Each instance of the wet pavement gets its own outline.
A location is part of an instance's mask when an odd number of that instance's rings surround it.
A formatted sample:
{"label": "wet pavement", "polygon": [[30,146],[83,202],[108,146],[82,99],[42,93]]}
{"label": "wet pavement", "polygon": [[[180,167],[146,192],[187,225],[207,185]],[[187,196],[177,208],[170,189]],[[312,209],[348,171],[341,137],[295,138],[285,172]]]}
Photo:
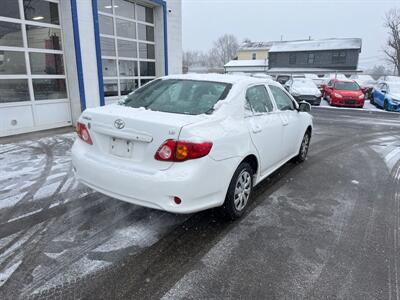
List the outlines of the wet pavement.
{"label": "wet pavement", "polygon": [[74,133],[59,133],[42,137],[38,135],[14,142],[8,138],[0,141],[0,299],[45,299],[50,298],[111,299],[222,299],[319,299],[324,298],[395,299],[400,297],[400,258],[399,254],[400,204],[400,114],[369,111],[314,108],[315,128],[308,160],[300,166],[289,162],[257,187],[249,210],[243,219],[235,222],[221,221],[213,210],[191,215],[177,215],[131,205],[102,195],[79,184],[73,179],[70,160],[70,149],[74,139]]}

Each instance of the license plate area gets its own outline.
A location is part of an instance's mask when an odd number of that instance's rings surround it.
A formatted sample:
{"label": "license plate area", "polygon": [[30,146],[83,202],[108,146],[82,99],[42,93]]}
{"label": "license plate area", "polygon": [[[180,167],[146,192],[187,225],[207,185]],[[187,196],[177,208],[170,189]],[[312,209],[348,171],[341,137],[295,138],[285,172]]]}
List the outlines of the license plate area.
{"label": "license plate area", "polygon": [[351,104],[349,105],[353,104],[356,104],[356,101],[354,100],[346,100],[345,103],[347,104]]}
{"label": "license plate area", "polygon": [[132,157],[133,149],[133,142],[128,140],[117,138],[112,137],[111,139],[110,148],[110,152],[111,154],[119,157],[128,158]]}

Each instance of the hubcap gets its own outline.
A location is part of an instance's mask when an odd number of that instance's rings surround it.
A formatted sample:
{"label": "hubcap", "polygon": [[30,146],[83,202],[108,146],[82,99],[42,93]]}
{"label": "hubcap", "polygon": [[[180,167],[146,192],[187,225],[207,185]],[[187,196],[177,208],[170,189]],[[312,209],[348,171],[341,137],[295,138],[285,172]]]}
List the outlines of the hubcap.
{"label": "hubcap", "polygon": [[301,148],[301,153],[300,153],[302,158],[304,159],[307,155],[309,146],[309,137],[307,133],[304,137]]}
{"label": "hubcap", "polygon": [[251,175],[247,170],[243,170],[240,174],[238,178],[235,186],[234,201],[235,208],[239,211],[243,210],[245,206],[246,206],[250,196],[251,188]]}

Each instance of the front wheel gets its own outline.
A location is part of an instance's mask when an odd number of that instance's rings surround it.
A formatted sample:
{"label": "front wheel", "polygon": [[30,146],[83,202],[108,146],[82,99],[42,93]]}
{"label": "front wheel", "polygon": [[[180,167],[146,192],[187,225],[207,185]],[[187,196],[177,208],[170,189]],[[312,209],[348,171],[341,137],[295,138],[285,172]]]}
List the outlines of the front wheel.
{"label": "front wheel", "polygon": [[302,141],[298,155],[295,157],[295,161],[300,163],[305,161],[307,157],[310,143],[311,137],[310,131],[307,131],[304,136]]}
{"label": "front wheel", "polygon": [[243,214],[247,206],[252,194],[253,182],[253,171],[251,167],[247,162],[242,162],[236,170],[231,180],[225,200],[224,204],[221,208],[223,215],[227,218],[233,220],[240,218]]}
{"label": "front wheel", "polygon": [[389,111],[388,101],[386,99],[384,102],[384,106],[383,107],[385,111]]}
{"label": "front wheel", "polygon": [[375,103],[373,95],[371,95],[370,100],[370,104],[375,105]]}

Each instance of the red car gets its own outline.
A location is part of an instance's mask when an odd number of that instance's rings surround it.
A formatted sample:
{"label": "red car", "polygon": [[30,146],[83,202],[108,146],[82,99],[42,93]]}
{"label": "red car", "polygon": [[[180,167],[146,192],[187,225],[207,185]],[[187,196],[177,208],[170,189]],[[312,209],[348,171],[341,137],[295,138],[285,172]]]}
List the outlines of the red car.
{"label": "red car", "polygon": [[328,101],[331,106],[336,106],[357,107],[361,108],[364,106],[365,98],[363,91],[360,87],[356,82],[352,80],[332,79],[324,86],[323,97]]}

